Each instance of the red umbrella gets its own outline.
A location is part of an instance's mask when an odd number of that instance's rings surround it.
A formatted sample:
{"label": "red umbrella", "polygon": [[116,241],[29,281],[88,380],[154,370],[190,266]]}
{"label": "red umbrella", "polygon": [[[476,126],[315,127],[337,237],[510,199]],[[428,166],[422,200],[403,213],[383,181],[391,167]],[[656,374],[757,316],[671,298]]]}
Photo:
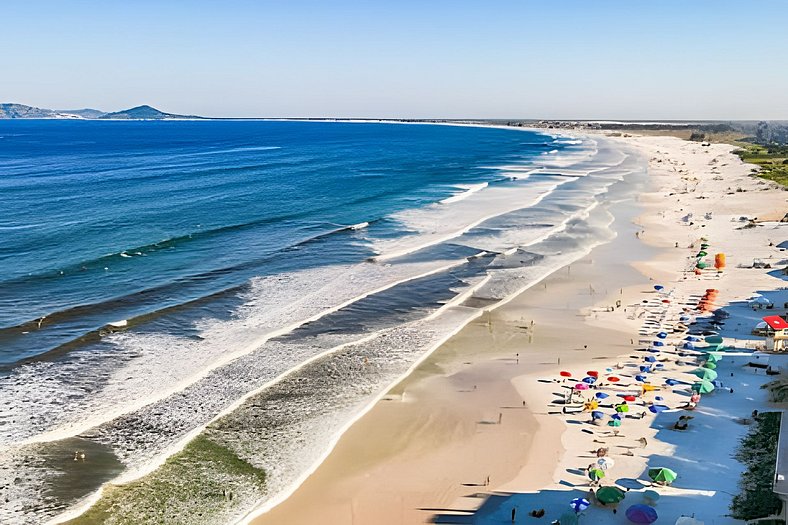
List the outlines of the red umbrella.
{"label": "red umbrella", "polygon": [[589,389],[589,386],[585,383],[581,383],[583,382],[575,384],[574,388],[578,390],[585,390]]}
{"label": "red umbrella", "polygon": [[663,303],[668,303],[669,305],[670,301],[671,300],[666,299],[663,299],[662,302]]}
{"label": "red umbrella", "polygon": [[565,377],[570,377],[573,375],[570,372],[566,371],[561,371],[560,374],[560,376]]}
{"label": "red umbrella", "polygon": [[631,402],[636,401],[636,397],[631,395],[626,395],[628,396],[624,396],[624,400],[627,401]]}
{"label": "red umbrella", "polygon": [[596,371],[587,371],[587,375],[593,377],[598,377],[599,373]]}
{"label": "red umbrella", "polygon": [[606,379],[609,381],[614,383],[620,381],[620,378],[619,378],[615,376],[610,376]]}

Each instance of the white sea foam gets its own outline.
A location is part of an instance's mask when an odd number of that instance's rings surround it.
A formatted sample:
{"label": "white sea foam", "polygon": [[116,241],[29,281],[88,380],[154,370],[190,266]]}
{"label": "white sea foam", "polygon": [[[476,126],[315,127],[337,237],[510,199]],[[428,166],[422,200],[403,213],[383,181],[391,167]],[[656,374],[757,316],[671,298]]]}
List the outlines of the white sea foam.
{"label": "white sea foam", "polygon": [[448,198],[444,199],[439,203],[444,204],[449,204],[457,202],[465,199],[469,197],[473,194],[487,187],[489,183],[486,182],[477,184],[469,185],[458,185],[457,187],[465,190],[463,192]]}

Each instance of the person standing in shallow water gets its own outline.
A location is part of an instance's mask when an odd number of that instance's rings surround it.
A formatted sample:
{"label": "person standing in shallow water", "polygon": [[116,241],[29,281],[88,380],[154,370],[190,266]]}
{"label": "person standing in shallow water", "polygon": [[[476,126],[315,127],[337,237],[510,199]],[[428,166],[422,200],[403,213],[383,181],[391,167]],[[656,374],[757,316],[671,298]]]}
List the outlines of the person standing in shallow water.
{"label": "person standing in shallow water", "polygon": [[514,523],[515,523],[516,517],[516,507],[513,507],[511,513],[511,522]]}

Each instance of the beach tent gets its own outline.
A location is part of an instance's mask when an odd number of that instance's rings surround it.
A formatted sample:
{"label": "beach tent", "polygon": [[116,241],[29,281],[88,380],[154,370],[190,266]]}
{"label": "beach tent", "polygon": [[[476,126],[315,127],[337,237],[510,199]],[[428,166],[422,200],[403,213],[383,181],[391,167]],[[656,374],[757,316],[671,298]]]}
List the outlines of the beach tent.
{"label": "beach tent", "polygon": [[616,504],[625,499],[626,493],[617,487],[613,486],[607,486],[605,487],[601,487],[596,493],[596,499],[601,503],[605,505]]}
{"label": "beach tent", "polygon": [[[583,511],[590,507],[590,502],[585,498],[576,498],[571,501],[569,505],[572,510],[576,513],[582,512]],[[563,523],[563,521],[560,522]]]}
{"label": "beach tent", "polygon": [[650,524],[656,521],[658,517],[656,510],[652,507],[642,504],[637,504],[629,507],[626,512],[627,519],[632,522],[638,524]]}
{"label": "beach tent", "polygon": [[649,478],[656,482],[668,484],[672,483],[677,477],[677,473],[669,468],[661,467],[656,468],[649,468],[648,473]]}
{"label": "beach tent", "polygon": [[691,372],[694,375],[698,377],[702,380],[708,381],[712,381],[716,379],[718,375],[717,372],[708,368],[699,368]]}
{"label": "beach tent", "polygon": [[715,389],[715,385],[712,382],[703,380],[699,382],[694,383],[691,388],[695,392],[697,392],[702,394],[706,394],[711,392]]}
{"label": "beach tent", "polygon": [[607,470],[613,467],[615,463],[615,462],[612,458],[608,457],[600,457],[596,462],[599,468],[603,470]]}

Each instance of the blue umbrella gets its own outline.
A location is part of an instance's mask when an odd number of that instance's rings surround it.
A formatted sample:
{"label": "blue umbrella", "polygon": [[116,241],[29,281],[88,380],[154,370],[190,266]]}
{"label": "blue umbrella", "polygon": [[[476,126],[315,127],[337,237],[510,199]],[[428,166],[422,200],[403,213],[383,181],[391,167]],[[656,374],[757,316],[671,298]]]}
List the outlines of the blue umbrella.
{"label": "blue umbrella", "polygon": [[597,419],[601,419],[604,417],[604,413],[601,411],[592,411],[591,414],[592,419],[597,420]]}
{"label": "blue umbrella", "polygon": [[660,353],[661,351],[660,349],[654,348],[650,348],[646,351],[653,353]]}
{"label": "blue umbrella", "polygon": [[609,395],[603,392],[597,392],[594,396],[598,399],[605,399],[609,397]]}
{"label": "blue umbrella", "polygon": [[684,349],[695,349],[695,345],[690,342],[686,342],[683,346]]}
{"label": "blue umbrella", "polygon": [[648,356],[644,358],[644,361],[651,363],[655,363],[656,362],[656,358],[653,356]]}
{"label": "blue umbrella", "polygon": [[655,285],[654,288],[656,291],[660,291],[664,289],[664,286],[660,285]]}
{"label": "blue umbrella", "polygon": [[647,377],[644,375],[637,375],[636,374],[635,379],[640,382],[644,382],[647,381]]}
{"label": "blue umbrella", "polygon": [[611,419],[618,420],[620,421],[622,419],[619,413],[618,413],[611,415]]}
{"label": "blue umbrella", "polygon": [[700,340],[700,338],[693,336],[690,335],[685,338],[686,341],[695,342],[699,342]]}
{"label": "blue umbrella", "polygon": [[650,365],[640,365],[639,370],[640,368],[640,372],[647,373],[651,371],[651,369]]}
{"label": "blue umbrella", "polygon": [[581,512],[585,510],[590,506],[590,502],[584,498],[574,498],[570,503],[570,507],[577,513]]}
{"label": "blue umbrella", "polygon": [[656,395],[655,400],[659,401],[663,401],[663,397],[659,396],[657,396]]}
{"label": "blue umbrella", "polygon": [[582,381],[583,382],[587,384],[594,384],[597,380],[598,379],[590,376],[583,378]]}
{"label": "blue umbrella", "polygon": [[664,346],[664,342],[660,341],[653,341],[652,345],[655,346],[659,347],[660,346]]}
{"label": "blue umbrella", "polygon": [[668,337],[668,334],[665,332],[660,332],[656,334],[657,337],[661,339],[664,339]]}
{"label": "blue umbrella", "polygon": [[680,383],[679,381],[672,379],[667,379],[665,382],[666,384],[670,386],[674,386]]}
{"label": "blue umbrella", "polygon": [[649,405],[649,410],[653,413],[658,413],[666,410],[670,407],[668,407],[664,405],[651,405],[650,407]]}
{"label": "blue umbrella", "polygon": [[664,365],[661,363],[657,363],[655,366],[656,369],[660,369],[664,368]]}
{"label": "blue umbrella", "polygon": [[628,508],[625,514],[626,514],[627,519],[636,524],[651,524],[657,520],[658,516],[654,508],[641,504],[636,504]]}

